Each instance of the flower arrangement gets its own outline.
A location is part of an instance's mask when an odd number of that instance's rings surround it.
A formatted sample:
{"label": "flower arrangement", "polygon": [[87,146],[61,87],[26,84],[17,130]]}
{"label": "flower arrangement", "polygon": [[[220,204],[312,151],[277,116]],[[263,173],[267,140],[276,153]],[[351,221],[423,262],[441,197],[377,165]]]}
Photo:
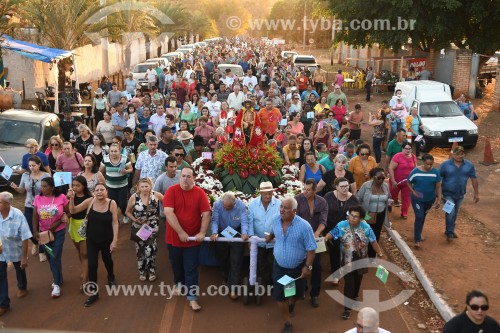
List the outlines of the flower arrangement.
{"label": "flower arrangement", "polygon": [[212,204],[222,196],[223,192],[223,185],[218,179],[213,170],[210,169],[213,165],[211,160],[200,157],[193,162],[192,166],[195,170],[196,176],[195,181],[195,185],[203,189],[208,196],[211,204]]}
{"label": "flower arrangement", "polygon": [[280,170],[282,162],[278,152],[272,146],[264,144],[255,147],[249,146],[245,146],[240,148],[230,144],[225,144],[215,155],[216,167],[226,169],[229,175],[238,174],[241,178],[246,179],[250,175],[255,175],[259,173],[271,177],[276,176],[278,170]]}
{"label": "flower arrangement", "polygon": [[282,199],[286,196],[293,196],[297,195],[301,193],[303,189],[303,184],[297,179],[300,170],[294,165],[285,165],[282,169],[282,174],[283,174],[281,183],[276,190],[276,195],[278,199]]}

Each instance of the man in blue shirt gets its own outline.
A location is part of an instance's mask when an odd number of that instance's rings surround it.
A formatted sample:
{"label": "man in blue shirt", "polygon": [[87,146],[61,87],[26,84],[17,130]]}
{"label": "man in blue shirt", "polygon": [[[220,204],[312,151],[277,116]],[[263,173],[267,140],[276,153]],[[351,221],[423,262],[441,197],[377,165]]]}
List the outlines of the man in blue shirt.
{"label": "man in blue shirt", "polygon": [[[266,237],[266,233],[269,234],[272,232],[273,221],[279,216],[281,201],[274,197],[274,189],[271,182],[261,182],[259,189],[260,196],[251,201],[248,207],[249,229],[249,235],[264,238]],[[272,269],[274,261],[274,257],[273,253],[274,247],[274,243],[259,243],[258,248],[257,267],[258,275],[261,279],[261,283],[266,286],[272,284]]]}
{"label": "man in blue shirt", "polygon": [[18,291],[16,295],[19,299],[27,295],[27,281],[25,269],[28,265],[27,259],[28,239],[32,237],[27,221],[23,214],[19,209],[12,207],[13,195],[9,192],[2,192],[0,195],[0,234],[1,238],[0,247],[0,317],[10,310],[10,300],[8,296],[7,263],[12,262],[16,271]]}
{"label": "man in blue shirt", "polygon": [[[234,230],[238,233],[232,237],[241,237],[244,241],[248,240],[248,219],[245,204],[240,200],[235,198],[234,192],[226,192],[213,206],[211,224],[212,235],[210,237],[211,241],[216,241],[218,237],[226,237]],[[243,261],[244,247],[244,242],[221,242],[216,242],[216,256],[219,262],[223,272],[225,280],[230,289],[230,298],[234,300],[238,298],[235,287],[238,285]]]}
{"label": "man in blue shirt", "polygon": [[338,148],[338,144],[334,143],[329,147],[328,156],[326,156],[320,160],[319,159],[318,164],[322,165],[325,167],[326,171],[331,171],[334,167],[334,160],[337,155],[339,151]]}
{"label": "man in blue shirt", "polygon": [[455,205],[450,212],[445,214],[446,228],[445,234],[448,241],[453,241],[454,238],[459,238],[455,232],[455,224],[459,209],[462,203],[466,191],[466,187],[468,179],[471,179],[474,192],[473,200],[476,204],[479,200],[479,195],[478,182],[474,165],[469,161],[464,159],[464,147],[458,146],[452,150],[452,158],[442,163],[439,170],[442,180],[442,196],[445,202],[448,201]]}
{"label": "man in blue shirt", "polygon": [[[303,298],[305,290],[305,281],[310,276],[317,246],[314,238],[314,234],[312,228],[308,222],[297,215],[297,201],[292,197],[287,197],[281,201],[280,212],[280,216],[274,220],[272,234],[266,237],[266,243],[275,239],[274,255],[275,259],[273,270],[273,280],[274,282],[272,296],[277,302],[285,322],[282,333],[291,333],[293,329],[291,321],[291,316],[293,313],[296,301]],[[296,280],[288,284],[288,289],[293,282],[295,285],[295,294],[287,298],[285,295],[285,287],[277,281],[286,275]]]}
{"label": "man in blue shirt", "polygon": [[123,138],[123,130],[127,125],[126,115],[125,114],[123,110],[123,106],[120,104],[115,104],[115,107],[116,111],[112,116],[112,124],[114,127],[115,131],[115,135]]}

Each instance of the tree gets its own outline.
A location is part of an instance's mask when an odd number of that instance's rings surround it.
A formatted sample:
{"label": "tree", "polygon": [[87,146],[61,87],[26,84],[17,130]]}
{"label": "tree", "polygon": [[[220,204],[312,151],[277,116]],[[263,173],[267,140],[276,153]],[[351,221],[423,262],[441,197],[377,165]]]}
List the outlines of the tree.
{"label": "tree", "polygon": [[[500,21],[500,8],[498,1],[484,0],[477,0],[473,1],[465,0],[401,0],[397,1],[387,0],[371,1],[368,7],[366,0],[353,0],[347,1],[329,0],[332,12],[339,19],[343,20],[343,28],[336,33],[336,42],[341,41],[354,46],[364,46],[379,43],[382,47],[396,50],[410,41],[413,46],[425,51],[432,49],[448,48],[452,43],[461,48],[467,48],[479,53],[492,54],[500,48],[500,37],[497,32]],[[372,24],[371,28],[365,29],[352,29],[346,25],[354,20],[366,20]],[[390,21],[391,29],[374,29],[375,22],[381,23]],[[407,30],[397,24],[405,19],[408,24]],[[412,30],[410,20],[414,20],[414,25]]]}
{"label": "tree", "polygon": [[[85,32],[91,31],[92,24],[88,23],[93,15],[95,15],[101,8],[98,0],[61,0],[57,1],[49,0],[31,0],[28,6],[24,6],[20,14],[21,19],[25,26],[37,28],[38,32],[38,42],[49,47],[67,50],[72,50],[90,42]],[[59,89],[64,91],[65,81],[65,74],[71,65],[71,59],[67,58],[58,62],[59,76]],[[99,30],[102,26],[95,23],[94,28]]]}
{"label": "tree", "polygon": [[[18,25],[17,23],[12,22],[12,16],[18,12],[19,6],[23,4],[27,0],[0,0],[0,36],[3,36],[5,34],[11,34]],[[3,86],[5,85],[5,79],[2,54],[2,50],[0,47],[0,85]]]}
{"label": "tree", "polygon": [[205,0],[201,4],[202,9],[208,17],[216,23],[217,29],[220,32],[224,32],[224,35],[231,36],[243,35],[246,34],[250,26],[250,21],[252,17],[249,11],[244,7],[242,3],[236,0]]}

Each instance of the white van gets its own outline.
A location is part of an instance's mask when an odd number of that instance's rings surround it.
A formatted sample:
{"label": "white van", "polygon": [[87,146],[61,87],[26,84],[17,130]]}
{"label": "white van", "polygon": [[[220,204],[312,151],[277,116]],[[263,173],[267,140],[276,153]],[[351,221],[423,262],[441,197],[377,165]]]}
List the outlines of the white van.
{"label": "white van", "polygon": [[472,148],[476,146],[478,138],[478,128],[472,121],[465,116],[453,100],[451,94],[449,85],[435,81],[425,80],[420,81],[411,81],[399,82],[396,84],[395,91],[400,89],[404,97],[405,104],[410,107],[416,106],[424,128],[424,131],[421,148],[422,152],[428,152],[434,147],[449,147],[455,142],[467,148]]}

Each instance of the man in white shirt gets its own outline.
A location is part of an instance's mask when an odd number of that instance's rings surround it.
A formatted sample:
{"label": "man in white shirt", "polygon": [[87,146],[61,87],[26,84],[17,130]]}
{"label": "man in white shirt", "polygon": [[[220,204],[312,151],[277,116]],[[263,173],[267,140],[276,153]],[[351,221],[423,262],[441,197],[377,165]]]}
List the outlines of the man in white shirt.
{"label": "man in white shirt", "polygon": [[359,332],[368,333],[391,333],[386,330],[379,327],[379,315],[377,311],[369,307],[365,307],[360,310],[357,317],[356,323],[356,327],[349,330],[344,333],[355,333]]}
{"label": "man in white shirt", "polygon": [[242,109],[242,105],[245,99],[245,95],[240,91],[240,87],[239,85],[235,85],[232,93],[230,93],[227,100],[229,107],[230,108],[234,108],[234,110],[240,110]]}
{"label": "man in white shirt", "polygon": [[247,74],[243,79],[243,86],[247,86],[251,92],[258,83],[258,81],[256,77],[252,75],[252,71],[250,68],[248,71],[247,69]]}
{"label": "man in white shirt", "polygon": [[149,69],[146,72],[145,78],[148,80],[148,88],[150,91],[155,84],[156,86],[156,82],[158,75],[156,71],[153,67],[153,65],[150,65]]}
{"label": "man in white shirt", "polygon": [[217,93],[214,93],[211,97],[211,98],[205,105],[209,110],[211,118],[212,117],[216,117],[219,113],[221,109],[221,101],[220,103],[217,99]]}
{"label": "man in white shirt", "polygon": [[230,69],[228,69],[222,74],[222,78],[220,80],[226,84],[226,86],[231,87],[234,83],[234,78],[228,74],[232,73],[231,72]]}
{"label": "man in white shirt", "polygon": [[136,92],[137,84],[138,84],[136,80],[134,80],[133,75],[131,72],[128,77],[125,81],[125,85],[126,91],[130,97],[128,100],[135,96]]}
{"label": "man in white shirt", "polygon": [[151,116],[150,121],[149,129],[152,129],[155,133],[156,137],[161,137],[161,131],[164,126],[166,126],[166,115],[164,112],[164,106],[160,104],[160,105],[157,106],[156,112],[155,114]]}

